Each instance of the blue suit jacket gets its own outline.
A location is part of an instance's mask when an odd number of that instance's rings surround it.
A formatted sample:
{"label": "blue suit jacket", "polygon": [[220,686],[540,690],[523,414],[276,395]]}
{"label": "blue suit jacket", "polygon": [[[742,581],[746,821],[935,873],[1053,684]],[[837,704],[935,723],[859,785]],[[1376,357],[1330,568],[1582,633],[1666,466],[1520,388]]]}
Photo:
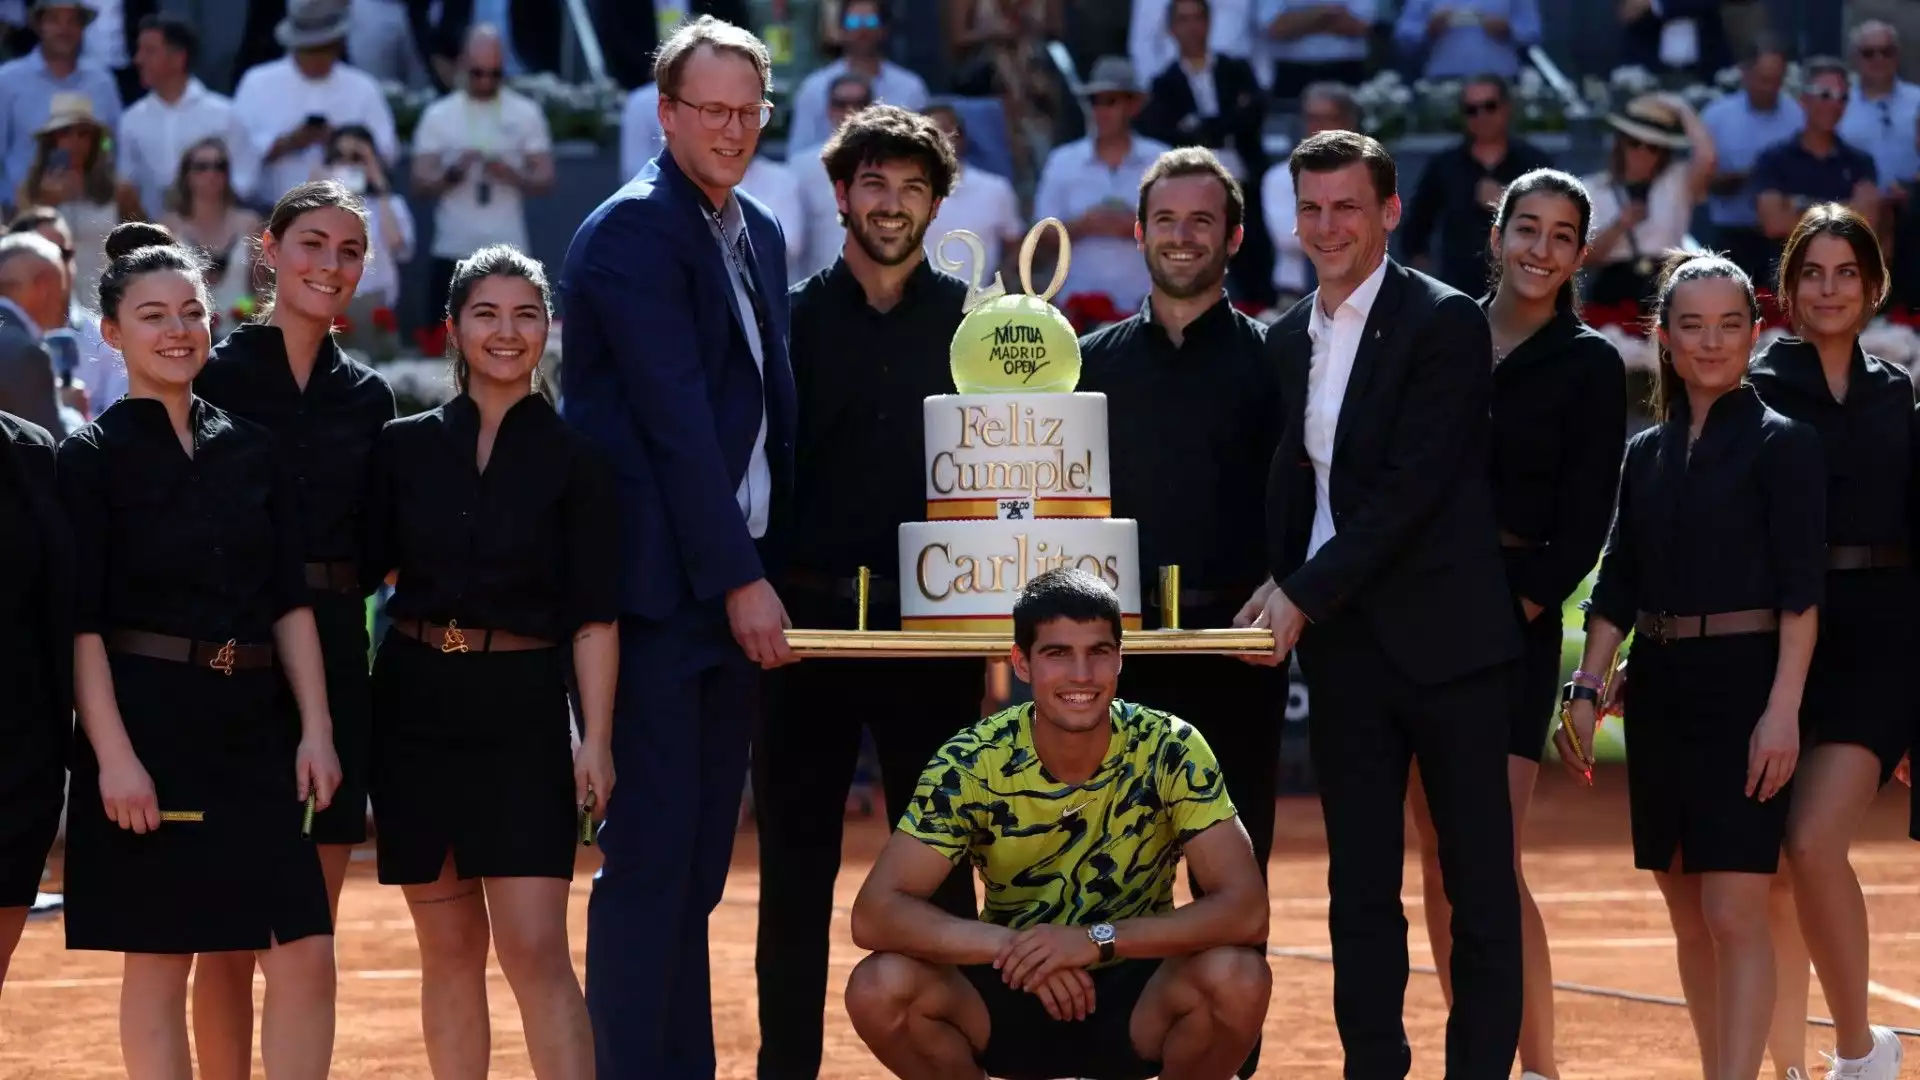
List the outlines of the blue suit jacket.
{"label": "blue suit jacket", "polygon": [[765,448],[774,481],[770,513],[778,515],[789,489],[797,406],[787,344],[789,319],[783,233],[766,206],[737,189],[753,253],[752,272],[771,321],[764,342],[764,380],[749,346],[752,310],[740,311],[729,266],[704,216],[705,198],[665,151],[586,218],[573,240],[562,270],[564,418],[603,448],[616,471],[622,541],[621,610],[649,619],[662,620],[691,605],[707,604],[768,573],[736,499],[765,409],[769,429]]}

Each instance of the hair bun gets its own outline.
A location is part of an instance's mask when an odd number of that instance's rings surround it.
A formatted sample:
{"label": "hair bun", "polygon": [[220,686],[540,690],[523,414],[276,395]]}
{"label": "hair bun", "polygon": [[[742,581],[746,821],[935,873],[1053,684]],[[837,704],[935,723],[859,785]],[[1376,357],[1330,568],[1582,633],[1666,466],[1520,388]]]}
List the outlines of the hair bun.
{"label": "hair bun", "polygon": [[128,222],[115,226],[105,239],[104,246],[105,253],[109,260],[116,260],[146,247],[177,247],[177,240],[170,230],[161,225],[150,222]]}

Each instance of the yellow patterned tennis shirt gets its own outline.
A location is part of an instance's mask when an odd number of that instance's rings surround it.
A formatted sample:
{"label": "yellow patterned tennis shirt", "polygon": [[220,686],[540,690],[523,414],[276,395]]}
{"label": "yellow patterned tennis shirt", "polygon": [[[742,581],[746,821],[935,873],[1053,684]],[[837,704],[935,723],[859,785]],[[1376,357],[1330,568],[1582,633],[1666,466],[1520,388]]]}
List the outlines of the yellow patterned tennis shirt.
{"label": "yellow patterned tennis shirt", "polygon": [[955,861],[968,856],[987,885],[982,920],[1017,929],[1043,923],[1083,925],[1155,914],[1173,909],[1173,886],[1183,844],[1206,829],[1236,816],[1217,761],[1202,735],[1190,724],[1163,712],[1116,699],[1111,705],[1112,735],[1106,760],[1084,784],[1066,785],[1049,776],[1032,743],[1033,704],[1011,706],[958,733],[938,751],[924,772],[898,827]]}

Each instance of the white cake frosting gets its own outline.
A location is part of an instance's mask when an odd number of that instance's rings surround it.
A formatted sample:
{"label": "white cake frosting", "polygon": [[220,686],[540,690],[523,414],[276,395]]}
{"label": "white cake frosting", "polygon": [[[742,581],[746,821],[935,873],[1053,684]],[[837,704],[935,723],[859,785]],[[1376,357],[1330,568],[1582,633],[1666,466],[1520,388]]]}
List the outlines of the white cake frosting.
{"label": "white cake frosting", "polygon": [[1136,521],[1112,519],[1106,397],[1096,393],[994,393],[934,396],[925,400],[925,459],[928,521],[901,524],[899,534],[902,628],[939,631],[1009,631],[1013,603],[1022,586],[1042,572],[1068,565],[1102,577],[1119,594],[1125,627],[1140,628],[1142,591]]}
{"label": "white cake frosting", "polygon": [[933,520],[1052,517],[1107,518],[1112,512],[1105,395],[1094,393],[1001,394],[937,395],[924,400],[924,414],[927,517]]}

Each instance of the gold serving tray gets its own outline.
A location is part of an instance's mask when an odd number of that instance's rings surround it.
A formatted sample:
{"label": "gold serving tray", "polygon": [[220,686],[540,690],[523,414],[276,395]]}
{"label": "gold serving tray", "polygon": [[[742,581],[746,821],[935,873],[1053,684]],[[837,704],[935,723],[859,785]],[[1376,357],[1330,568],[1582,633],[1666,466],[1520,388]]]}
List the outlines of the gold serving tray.
{"label": "gold serving tray", "polygon": [[[785,632],[789,646],[804,658],[905,658],[1005,657],[1013,646],[1012,633],[984,632],[881,631],[796,629]],[[1275,643],[1270,629],[1156,629],[1124,632],[1122,649],[1129,654],[1200,654],[1257,655],[1272,652]]]}

